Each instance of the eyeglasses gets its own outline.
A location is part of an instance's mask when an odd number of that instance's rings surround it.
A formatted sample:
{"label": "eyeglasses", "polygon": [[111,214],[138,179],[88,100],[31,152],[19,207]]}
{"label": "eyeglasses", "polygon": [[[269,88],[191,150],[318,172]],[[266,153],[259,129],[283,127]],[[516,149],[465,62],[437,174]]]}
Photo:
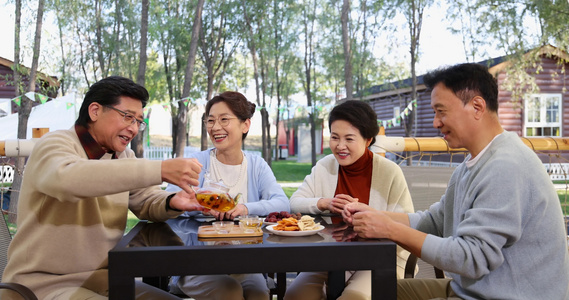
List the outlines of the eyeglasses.
{"label": "eyeglasses", "polygon": [[209,118],[205,120],[204,119],[204,123],[207,128],[211,128],[215,125],[216,121],[221,125],[219,126],[225,127],[228,125],[229,125],[230,120],[235,119],[239,119],[236,117],[223,117],[219,118]]}
{"label": "eyeglasses", "polygon": [[142,131],[145,129],[147,124],[143,121],[142,120],[138,120],[135,116],[131,114],[118,109],[112,106],[103,105],[106,107],[112,109],[118,113],[123,115],[123,120],[126,124],[133,125],[137,123],[139,130]]}

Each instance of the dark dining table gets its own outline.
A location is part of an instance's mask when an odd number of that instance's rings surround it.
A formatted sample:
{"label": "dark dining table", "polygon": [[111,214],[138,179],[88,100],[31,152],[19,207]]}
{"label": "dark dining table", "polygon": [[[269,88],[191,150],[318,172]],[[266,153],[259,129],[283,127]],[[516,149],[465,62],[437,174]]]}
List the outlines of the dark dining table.
{"label": "dark dining table", "polygon": [[360,239],[346,224],[332,224],[329,218],[317,217],[316,221],[325,226],[324,230],[310,236],[284,236],[276,235],[263,228],[263,236],[251,237],[221,238],[202,238],[198,236],[198,228],[203,225],[208,225],[211,219],[195,217],[181,217],[162,223],[140,221],[108,254],[109,286],[109,300],[134,300],[135,278],[142,277],[144,281],[166,289],[169,276],[224,274],[264,273],[277,274],[277,288],[285,289],[286,272],[329,272],[327,287],[327,299],[336,299],[343,291],[345,279],[344,275],[346,270],[371,270],[372,299],[396,299],[396,244],[389,240],[373,239]]}

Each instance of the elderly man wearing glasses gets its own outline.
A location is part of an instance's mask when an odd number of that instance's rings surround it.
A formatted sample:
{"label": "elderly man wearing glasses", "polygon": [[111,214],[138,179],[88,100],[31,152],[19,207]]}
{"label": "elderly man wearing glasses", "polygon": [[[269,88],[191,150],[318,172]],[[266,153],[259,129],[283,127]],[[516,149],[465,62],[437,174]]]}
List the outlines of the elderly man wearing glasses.
{"label": "elderly man wearing glasses", "polygon": [[[143,111],[149,96],[145,88],[126,78],[113,76],[104,79],[92,85],[86,95],[74,128],[48,133],[37,142],[25,169],[19,200],[17,226],[17,232],[10,246],[7,266],[3,275],[4,280],[20,283],[30,287],[39,299],[107,299],[108,287],[107,255],[123,235],[129,209],[140,219],[163,221],[177,216],[184,211],[202,210],[189,186],[197,184],[202,165],[195,159],[182,158],[160,161],[137,159],[127,145],[146,124],[142,121]],[[137,299],[179,299],[171,294],[138,282],[136,288]],[[164,192],[158,185],[165,181],[184,188],[176,193]],[[0,299],[12,299],[12,295],[7,293],[0,295]]]}

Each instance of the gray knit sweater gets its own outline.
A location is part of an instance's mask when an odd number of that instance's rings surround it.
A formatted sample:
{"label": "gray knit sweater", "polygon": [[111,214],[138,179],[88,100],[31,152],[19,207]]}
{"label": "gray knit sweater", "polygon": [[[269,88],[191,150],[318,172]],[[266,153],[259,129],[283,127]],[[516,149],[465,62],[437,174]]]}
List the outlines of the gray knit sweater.
{"label": "gray knit sweater", "polygon": [[554,187],[541,162],[533,151],[523,144],[515,133],[505,132],[493,141],[475,164],[469,168],[464,162],[457,168],[451,178],[445,195],[427,211],[410,214],[411,226],[429,234],[422,247],[422,259],[446,271],[447,276],[453,277],[452,288],[463,299],[569,299],[569,257],[562,213]]}

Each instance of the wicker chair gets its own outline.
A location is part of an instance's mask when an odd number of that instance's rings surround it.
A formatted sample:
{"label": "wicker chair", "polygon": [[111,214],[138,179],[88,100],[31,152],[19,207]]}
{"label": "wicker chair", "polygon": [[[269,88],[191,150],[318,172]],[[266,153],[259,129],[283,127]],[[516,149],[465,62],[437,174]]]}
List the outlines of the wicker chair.
{"label": "wicker chair", "polygon": [[[7,257],[8,247],[12,239],[6,222],[3,216],[1,221],[0,219],[0,281],[2,281],[2,275],[6,266],[7,262]],[[36,300],[38,299],[34,293],[30,289],[23,285],[16,283],[10,283],[0,282],[0,289],[8,289],[14,291],[20,295],[21,295],[24,300]]]}

